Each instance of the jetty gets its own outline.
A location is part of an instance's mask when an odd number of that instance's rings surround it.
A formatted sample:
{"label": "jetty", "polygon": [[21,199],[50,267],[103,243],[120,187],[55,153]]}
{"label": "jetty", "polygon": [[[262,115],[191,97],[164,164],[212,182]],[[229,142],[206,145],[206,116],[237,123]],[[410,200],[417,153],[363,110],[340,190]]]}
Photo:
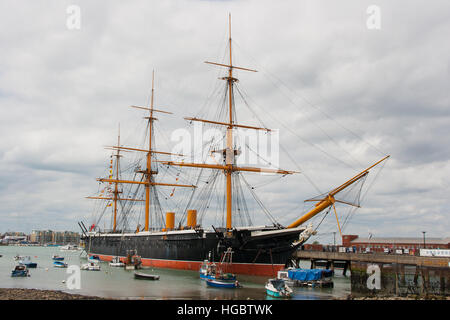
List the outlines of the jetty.
{"label": "jetty", "polygon": [[344,267],[344,275],[346,275],[347,270],[351,269],[351,262],[383,263],[384,264],[397,264],[434,267],[450,267],[450,257],[428,257],[408,255],[387,254],[381,253],[360,253],[311,251],[298,250],[293,254],[293,258],[297,263],[301,260],[309,260],[311,263],[311,270],[317,267],[318,263],[322,262],[326,262],[326,268],[334,270],[336,266]]}
{"label": "jetty", "polygon": [[315,268],[320,263],[325,263],[326,268],[333,269],[339,265],[343,266],[343,274],[347,276],[347,271],[351,271],[351,286],[352,294],[377,294],[402,296],[410,294],[421,295],[427,295],[431,294],[449,296],[450,294],[450,257],[428,257],[424,256],[376,253],[329,252],[325,251],[314,251],[298,250],[292,255],[292,260],[298,265],[301,260],[307,260],[311,262],[311,268]]}

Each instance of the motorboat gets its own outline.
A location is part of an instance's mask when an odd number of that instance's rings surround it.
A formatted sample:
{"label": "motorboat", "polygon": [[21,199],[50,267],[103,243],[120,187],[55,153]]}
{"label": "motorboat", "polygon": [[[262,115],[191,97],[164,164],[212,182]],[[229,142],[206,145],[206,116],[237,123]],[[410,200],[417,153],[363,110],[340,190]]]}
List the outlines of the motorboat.
{"label": "motorboat", "polygon": [[266,284],[265,286],[266,292],[267,294],[273,297],[282,298],[287,298],[291,297],[292,292],[293,292],[291,288],[287,285],[283,279],[269,279]]}
{"label": "motorboat", "polygon": [[24,256],[16,255],[14,258],[15,261],[18,261],[24,259]]}
{"label": "motorboat", "polygon": [[288,268],[290,269],[282,270],[278,271],[277,279],[283,279],[288,286],[299,287],[333,287],[333,282],[332,278],[334,274],[334,270],[324,269],[314,269]]}
{"label": "motorboat", "polygon": [[25,265],[28,268],[37,268],[37,263],[31,261],[31,260],[30,256],[26,256],[19,260],[19,264]]}
{"label": "motorboat", "polygon": [[78,245],[73,245],[70,244],[60,247],[60,250],[63,251],[77,251],[82,249],[77,246]]}
{"label": "motorboat", "polygon": [[53,260],[58,261],[63,261],[64,259],[65,258],[58,255],[53,255],[52,258]]}
{"label": "motorboat", "polygon": [[17,265],[13,271],[12,270],[11,277],[26,277],[30,276],[28,268],[27,269],[26,265]]}
{"label": "motorboat", "polygon": [[68,265],[67,263],[60,261],[54,261],[53,264],[54,267],[62,268],[66,268]]}
{"label": "motorboat", "polygon": [[136,272],[135,270],[134,274],[134,278],[138,279],[151,280],[159,280],[160,276],[158,275],[147,274],[142,272]]}
{"label": "motorboat", "polygon": [[141,269],[142,267],[142,263],[141,256],[137,255],[136,250],[129,250],[126,258],[124,263],[125,265],[125,270],[132,270]]}
{"label": "motorboat", "polygon": [[101,261],[99,256],[97,255],[91,255],[93,256],[89,256],[88,259],[90,261],[97,261],[97,262]]}
{"label": "motorboat", "polygon": [[229,272],[225,272],[229,267],[231,263],[231,257],[232,253],[231,248],[228,248],[221,260],[218,266],[215,263],[208,260],[204,260],[200,268],[200,279],[207,280],[216,280],[224,282],[234,282],[237,280],[235,274]]}
{"label": "motorboat", "polygon": [[212,279],[206,279],[207,286],[208,285],[213,287],[224,288],[240,288],[241,286],[237,280],[233,281],[228,280]]}
{"label": "motorboat", "polygon": [[96,262],[92,262],[92,261],[82,265],[80,269],[82,270],[93,271],[100,271],[100,265]]}
{"label": "motorboat", "polygon": [[213,279],[215,278],[216,268],[216,264],[205,259],[201,266],[199,271],[200,279],[206,280],[207,279]]}
{"label": "motorboat", "polygon": [[125,263],[121,261],[120,262],[120,257],[116,256],[117,257],[113,257],[112,261],[108,264],[112,267],[124,267],[125,265]]}

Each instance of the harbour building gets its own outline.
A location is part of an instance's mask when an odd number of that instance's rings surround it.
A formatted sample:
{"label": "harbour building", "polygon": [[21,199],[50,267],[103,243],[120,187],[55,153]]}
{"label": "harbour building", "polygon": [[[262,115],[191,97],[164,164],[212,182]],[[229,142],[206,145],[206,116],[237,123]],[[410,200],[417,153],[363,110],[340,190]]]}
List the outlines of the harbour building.
{"label": "harbour building", "polygon": [[425,235],[421,237],[360,237],[357,235],[342,235],[342,247],[351,248],[359,252],[369,251],[374,252],[390,252],[396,250],[406,250],[412,253],[421,249],[450,249],[450,237],[441,238],[427,237]]}

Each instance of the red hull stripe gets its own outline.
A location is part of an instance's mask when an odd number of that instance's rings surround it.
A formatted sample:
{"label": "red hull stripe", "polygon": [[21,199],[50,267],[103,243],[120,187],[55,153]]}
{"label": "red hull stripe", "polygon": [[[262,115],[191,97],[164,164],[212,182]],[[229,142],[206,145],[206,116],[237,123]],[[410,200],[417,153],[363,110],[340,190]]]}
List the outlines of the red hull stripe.
{"label": "red hull stripe", "polygon": [[[227,271],[237,274],[241,274],[263,276],[276,276],[277,272],[284,269],[284,265],[255,264],[251,263],[232,263],[231,268]],[[141,258],[142,264],[144,266],[160,268],[178,269],[187,270],[199,271],[202,262],[194,261],[171,260],[159,259],[155,259]],[[111,261],[114,256],[97,254],[91,253],[90,256],[94,255],[99,257],[103,261]],[[120,257],[120,260],[123,261],[126,257]]]}

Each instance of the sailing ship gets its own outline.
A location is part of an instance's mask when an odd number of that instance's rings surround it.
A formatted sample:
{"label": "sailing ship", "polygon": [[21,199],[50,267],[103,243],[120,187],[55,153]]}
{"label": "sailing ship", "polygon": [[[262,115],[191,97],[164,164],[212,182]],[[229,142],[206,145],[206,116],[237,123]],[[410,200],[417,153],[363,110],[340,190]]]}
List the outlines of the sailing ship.
{"label": "sailing ship", "polygon": [[[286,227],[276,223],[264,226],[242,225],[236,226],[233,222],[239,202],[235,200],[238,195],[242,195],[242,189],[236,189],[237,179],[244,173],[259,172],[285,176],[298,172],[275,168],[247,167],[238,164],[236,160],[239,155],[239,151],[234,140],[234,131],[238,129],[257,130],[270,133],[271,129],[237,123],[234,90],[237,80],[234,70],[256,72],[256,70],[240,67],[232,63],[231,15],[229,21],[229,59],[226,64],[206,61],[208,64],[226,68],[228,73],[220,79],[225,81],[224,100],[225,112],[220,113],[221,119],[208,120],[195,117],[184,118],[189,121],[215,126],[222,129],[225,144],[223,149],[210,150],[220,156],[220,163],[175,161],[172,158],[180,155],[162,151],[157,151],[154,147],[156,139],[154,130],[155,114],[171,114],[171,112],[154,108],[154,72],[152,76],[151,98],[148,106],[131,106],[149,113],[146,117],[147,123],[146,147],[125,147],[120,144],[120,129],[117,146],[109,147],[116,152],[113,156],[116,161],[114,171],[111,159],[110,174],[108,178],[99,178],[98,181],[109,185],[109,194],[87,197],[91,199],[106,200],[112,208],[112,228],[109,232],[100,230],[94,223],[88,230],[82,221],[79,224],[83,232],[82,239],[89,255],[98,255],[101,260],[110,261],[115,257],[126,257],[128,252],[132,250],[140,255],[143,266],[192,270],[198,271],[204,260],[212,251],[218,262],[230,247],[233,252],[232,273],[241,274],[272,276],[287,266],[294,251],[298,249],[314,232],[311,224],[304,225],[313,217],[325,210],[335,209],[334,204],[341,201],[335,195],[367,176],[369,170],[388,158],[387,156],[356,175],[338,187],[312,201],[318,202],[311,210]],[[213,226],[211,230],[197,223],[197,209],[188,207],[192,204],[190,200],[181,214],[180,223],[175,226],[175,212],[168,212],[161,220],[164,224],[158,227],[150,226],[152,210],[163,217],[163,208],[159,208],[158,190],[169,187],[178,188],[190,188],[194,197],[197,184],[181,184],[177,177],[176,182],[155,180],[162,166],[182,170],[194,169],[211,170],[225,179],[223,209],[226,222],[221,227]],[[119,204],[128,203],[137,204],[145,202],[144,216],[145,222],[143,228],[138,224],[135,230],[128,231],[118,227]],[[122,156],[121,152],[135,152],[145,155],[145,169],[139,168],[135,170],[137,178],[130,180],[120,178],[119,160]],[[143,199],[136,197],[136,191],[129,196],[122,196],[124,185],[144,187]],[[170,161],[159,161],[156,156],[173,156]],[[205,211],[210,207],[208,202],[202,206]]]}

